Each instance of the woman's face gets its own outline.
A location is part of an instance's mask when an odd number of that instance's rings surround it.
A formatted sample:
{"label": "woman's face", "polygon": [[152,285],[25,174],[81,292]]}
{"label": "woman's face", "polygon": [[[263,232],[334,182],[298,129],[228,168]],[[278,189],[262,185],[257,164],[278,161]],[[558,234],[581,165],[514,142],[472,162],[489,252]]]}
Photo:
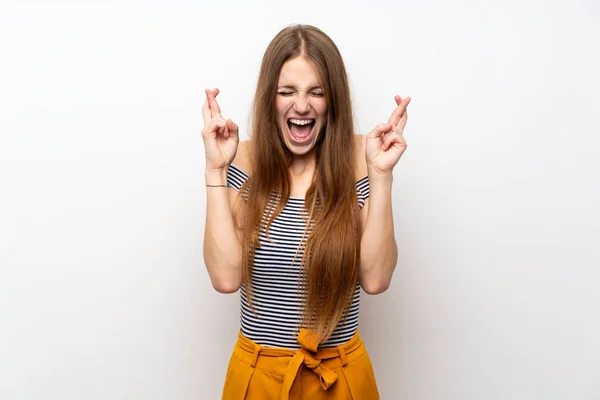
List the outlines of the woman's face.
{"label": "woman's face", "polygon": [[295,155],[305,155],[313,150],[318,138],[326,124],[327,108],[327,103],[316,73],[312,63],[308,62],[305,58],[299,56],[285,62],[280,72],[276,98],[276,118],[286,146]]}

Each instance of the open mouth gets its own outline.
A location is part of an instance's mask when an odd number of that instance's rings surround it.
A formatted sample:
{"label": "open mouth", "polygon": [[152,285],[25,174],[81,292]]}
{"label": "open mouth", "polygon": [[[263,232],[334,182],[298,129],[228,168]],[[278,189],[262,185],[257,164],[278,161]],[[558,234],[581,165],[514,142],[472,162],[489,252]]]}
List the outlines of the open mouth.
{"label": "open mouth", "polygon": [[311,136],[311,134],[315,125],[315,119],[298,119],[290,118],[287,122],[290,133],[294,141],[301,143],[307,141]]}

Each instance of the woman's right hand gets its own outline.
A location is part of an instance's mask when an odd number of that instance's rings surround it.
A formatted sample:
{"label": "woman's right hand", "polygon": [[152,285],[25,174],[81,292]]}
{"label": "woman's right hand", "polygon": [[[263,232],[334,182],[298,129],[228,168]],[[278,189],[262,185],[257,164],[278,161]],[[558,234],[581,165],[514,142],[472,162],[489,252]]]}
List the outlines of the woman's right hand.
{"label": "woman's right hand", "polygon": [[216,100],[216,96],[220,93],[218,89],[210,90],[206,88],[206,100],[203,107],[203,112],[204,126],[202,133],[205,149],[206,167],[207,173],[223,171],[229,166],[235,157],[239,141],[239,128],[231,119],[225,120],[221,114],[220,108]]}

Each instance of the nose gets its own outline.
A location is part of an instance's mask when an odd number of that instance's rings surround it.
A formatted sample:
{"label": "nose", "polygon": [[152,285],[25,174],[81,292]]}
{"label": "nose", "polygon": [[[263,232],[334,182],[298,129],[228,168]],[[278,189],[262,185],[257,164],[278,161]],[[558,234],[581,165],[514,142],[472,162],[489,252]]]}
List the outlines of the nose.
{"label": "nose", "polygon": [[294,104],[294,110],[299,113],[308,113],[310,108],[308,96],[307,95],[302,93],[298,93],[295,99]]}

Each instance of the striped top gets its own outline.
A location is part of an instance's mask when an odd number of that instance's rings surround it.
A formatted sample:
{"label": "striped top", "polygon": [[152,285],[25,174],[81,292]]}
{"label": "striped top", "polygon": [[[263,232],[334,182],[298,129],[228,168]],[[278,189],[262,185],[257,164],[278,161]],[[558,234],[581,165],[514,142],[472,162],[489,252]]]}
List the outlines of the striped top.
{"label": "striped top", "polygon": [[[249,307],[247,294],[243,284],[240,292],[241,302],[241,328],[242,334],[260,345],[293,349],[301,348],[296,339],[299,331],[302,314],[301,303],[302,290],[300,291],[302,250],[298,251],[303,236],[306,229],[304,199],[291,197],[282,212],[273,220],[268,232],[269,240],[264,229],[259,234],[260,245],[255,252],[252,277],[253,291],[253,310]],[[350,340],[358,328],[360,286],[357,281],[353,300],[347,316],[339,322],[331,337],[318,347],[334,347]],[[239,191],[250,175],[233,164],[229,167],[227,177],[228,185]],[[364,177],[356,183],[358,203],[361,209],[369,195],[369,186],[368,177]]]}

